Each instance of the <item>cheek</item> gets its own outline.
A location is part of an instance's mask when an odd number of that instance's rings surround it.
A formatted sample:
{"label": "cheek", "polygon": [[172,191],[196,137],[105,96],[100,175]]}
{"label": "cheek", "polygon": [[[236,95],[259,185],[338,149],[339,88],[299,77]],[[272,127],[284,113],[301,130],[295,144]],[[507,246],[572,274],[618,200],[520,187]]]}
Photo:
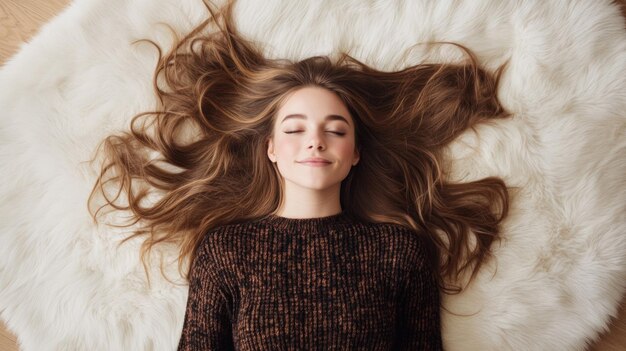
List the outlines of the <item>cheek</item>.
{"label": "cheek", "polygon": [[299,144],[295,139],[283,138],[275,138],[275,154],[280,155],[287,156],[296,155],[299,148]]}
{"label": "cheek", "polygon": [[338,150],[338,151],[344,158],[348,158],[352,156],[354,152],[355,145],[354,141],[347,141],[342,143],[341,143],[337,146]]}

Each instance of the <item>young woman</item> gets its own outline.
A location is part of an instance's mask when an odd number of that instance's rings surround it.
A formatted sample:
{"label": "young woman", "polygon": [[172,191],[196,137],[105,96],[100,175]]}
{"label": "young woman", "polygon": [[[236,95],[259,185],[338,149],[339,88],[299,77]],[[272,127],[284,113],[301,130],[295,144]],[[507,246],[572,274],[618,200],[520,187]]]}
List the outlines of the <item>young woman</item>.
{"label": "young woman", "polygon": [[[189,294],[179,350],[259,350],[328,349],[415,350],[441,349],[440,292],[455,293],[474,276],[490,254],[490,246],[498,237],[498,225],[508,212],[508,190],[501,179],[491,177],[465,184],[447,182],[442,164],[443,148],[462,132],[480,122],[508,116],[495,96],[502,67],[492,75],[480,68],[471,52],[459,45],[470,60],[461,64],[422,64],[394,72],[377,71],[344,53],[335,60],[317,55],[297,62],[266,59],[254,45],[240,36],[233,26],[231,2],[217,12],[207,5],[212,16],[184,38],[159,62],[153,84],[164,108],[135,116],[129,133],[107,137],[102,144],[108,158],[89,199],[99,190],[105,195],[106,203],[118,209],[131,211],[136,221],[146,224],[132,236],[145,235],[142,256],[161,243],[174,243],[180,246],[179,269],[189,280]],[[116,198],[108,199],[103,185],[112,180],[121,184]],[[153,130],[135,124],[145,116],[152,118]],[[152,192],[161,196],[154,204],[145,205],[145,200]],[[128,205],[114,204],[124,189]],[[218,30],[201,34],[209,23],[216,23]],[[160,87],[156,78],[162,73],[167,88]],[[160,159],[150,158],[147,151],[158,152]]]}

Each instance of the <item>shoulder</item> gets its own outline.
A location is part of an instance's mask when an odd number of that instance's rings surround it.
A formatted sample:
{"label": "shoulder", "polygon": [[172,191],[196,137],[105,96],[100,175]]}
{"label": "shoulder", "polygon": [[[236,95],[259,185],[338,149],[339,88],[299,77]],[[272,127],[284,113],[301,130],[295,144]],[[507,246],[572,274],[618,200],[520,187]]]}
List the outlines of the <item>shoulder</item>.
{"label": "shoulder", "polygon": [[201,241],[200,247],[208,247],[213,248],[222,244],[228,241],[228,238],[232,238],[233,235],[238,235],[241,231],[241,226],[238,224],[226,224],[224,225],[220,225],[212,228],[207,231]]}
{"label": "shoulder", "polygon": [[264,226],[260,223],[256,221],[245,221],[247,222],[233,223],[220,225],[208,230],[204,235],[199,244],[198,250],[209,250],[219,254],[223,254],[229,252],[235,252],[240,243],[248,239],[263,230]]}
{"label": "shoulder", "polygon": [[404,257],[405,267],[409,268],[422,267],[428,262],[431,253],[429,252],[430,248],[426,234],[409,227],[392,223],[384,223],[380,224],[382,230],[388,233],[388,238],[400,252],[398,253]]}
{"label": "shoulder", "polygon": [[198,243],[192,263],[192,267],[214,274],[229,266],[232,259],[231,258],[237,251],[232,242],[232,238],[236,238],[238,229],[236,225],[228,224],[214,227],[205,232],[205,233]]}
{"label": "shoulder", "polygon": [[402,243],[408,250],[413,251],[418,251],[424,249],[424,234],[413,229],[409,227],[393,223],[380,223],[377,224],[382,231],[388,234],[389,237]]}

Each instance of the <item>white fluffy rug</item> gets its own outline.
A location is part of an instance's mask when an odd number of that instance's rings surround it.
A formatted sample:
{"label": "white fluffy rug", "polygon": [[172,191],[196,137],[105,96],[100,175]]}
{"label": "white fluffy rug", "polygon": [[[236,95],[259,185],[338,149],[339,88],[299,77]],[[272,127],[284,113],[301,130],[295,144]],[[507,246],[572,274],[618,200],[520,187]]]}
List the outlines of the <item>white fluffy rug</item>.
{"label": "white fluffy rug", "polygon": [[[605,328],[626,288],[626,33],[619,9],[608,1],[317,1],[242,1],[236,10],[240,30],[250,38],[267,44],[268,56],[298,58],[351,48],[353,55],[382,69],[394,69],[426,59],[438,60],[458,58],[456,50],[429,51],[427,46],[416,47],[406,62],[399,61],[404,48],[421,41],[440,40],[460,42],[473,49],[490,69],[511,58],[500,92],[503,104],[515,114],[512,119],[478,127],[478,136],[468,131],[449,148],[455,178],[469,180],[495,174],[519,189],[504,227],[506,240],[496,249],[497,271],[488,266],[465,294],[444,299],[446,308],[467,318],[443,312],[443,336],[447,350],[581,350]],[[0,70],[0,275],[0,309],[2,319],[18,337],[22,350],[166,350],[176,348],[182,325],[188,288],[168,282],[155,273],[149,289],[138,258],[138,240],[117,250],[115,243],[121,233],[91,222],[85,202],[97,173],[86,163],[100,139],[113,131],[127,129],[131,115],[155,106],[151,82],[157,52],[148,44],[130,45],[133,40],[149,37],[167,48],[172,39],[162,21],[184,33],[207,15],[200,0],[77,0],[56,18]],[[171,261],[176,249],[168,247],[163,252]],[[172,263],[169,276],[181,282]]]}

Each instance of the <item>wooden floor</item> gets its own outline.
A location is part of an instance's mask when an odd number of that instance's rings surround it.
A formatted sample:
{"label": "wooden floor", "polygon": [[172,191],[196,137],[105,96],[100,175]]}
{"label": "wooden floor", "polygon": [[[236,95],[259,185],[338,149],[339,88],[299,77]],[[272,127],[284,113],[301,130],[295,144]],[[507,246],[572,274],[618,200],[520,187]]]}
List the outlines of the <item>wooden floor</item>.
{"label": "wooden floor", "polygon": [[[69,4],[71,0],[1,0],[0,5],[0,50],[0,64],[17,52],[20,44],[29,40],[39,29],[41,25],[45,23]],[[614,320],[610,331],[604,335],[590,350],[597,351],[621,351],[626,350],[626,301],[622,301],[620,315]],[[7,330],[4,324],[0,320],[0,351],[18,351],[16,337]],[[620,0],[622,7],[622,13],[626,16],[626,0]]]}

